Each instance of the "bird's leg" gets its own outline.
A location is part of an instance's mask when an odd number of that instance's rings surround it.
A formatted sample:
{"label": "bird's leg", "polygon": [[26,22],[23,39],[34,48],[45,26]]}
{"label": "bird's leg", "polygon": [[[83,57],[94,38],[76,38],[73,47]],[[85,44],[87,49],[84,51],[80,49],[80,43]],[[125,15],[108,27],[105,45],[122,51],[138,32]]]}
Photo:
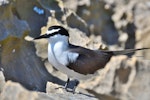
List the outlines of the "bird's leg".
{"label": "bird's leg", "polygon": [[67,89],[68,85],[70,81],[70,78],[68,78],[66,82],[64,87],[59,87],[55,89],[57,89],[62,88],[66,90],[68,92],[72,92],[74,95],[77,85],[78,87],[79,81],[78,80],[74,80],[75,82],[75,84],[72,90],[71,91]]}
{"label": "bird's leg", "polygon": [[68,78],[66,83],[65,84],[64,89],[67,90],[68,83],[70,82],[70,78]]}
{"label": "bird's leg", "polygon": [[66,84],[65,82],[65,86],[63,87],[59,87],[55,88],[57,89],[61,88],[66,90],[67,92],[67,88],[69,81],[70,83],[70,79],[68,77]]}
{"label": "bird's leg", "polygon": [[76,87],[78,86],[79,82],[78,80],[75,80],[75,85],[72,91],[74,95]]}

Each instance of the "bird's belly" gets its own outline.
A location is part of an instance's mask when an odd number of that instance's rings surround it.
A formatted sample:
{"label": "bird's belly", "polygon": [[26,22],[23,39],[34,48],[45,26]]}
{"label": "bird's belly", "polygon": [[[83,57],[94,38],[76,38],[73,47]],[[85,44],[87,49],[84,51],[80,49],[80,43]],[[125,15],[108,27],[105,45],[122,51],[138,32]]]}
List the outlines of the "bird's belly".
{"label": "bird's belly", "polygon": [[49,62],[58,70],[67,75],[68,77],[78,79],[86,79],[92,76],[90,74],[86,75],[78,73],[70,69],[64,65],[57,61],[56,57],[54,55],[53,50],[50,49],[52,48],[49,48],[48,57]]}

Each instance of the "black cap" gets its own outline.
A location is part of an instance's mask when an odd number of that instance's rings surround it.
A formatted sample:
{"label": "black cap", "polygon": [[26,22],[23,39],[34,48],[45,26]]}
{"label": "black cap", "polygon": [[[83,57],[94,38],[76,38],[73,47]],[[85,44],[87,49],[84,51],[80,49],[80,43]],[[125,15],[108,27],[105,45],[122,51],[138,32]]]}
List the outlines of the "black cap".
{"label": "black cap", "polygon": [[[54,30],[54,32],[50,33],[47,33],[38,37],[34,38],[35,39],[48,38],[51,36],[58,34],[62,35],[69,36],[69,34],[67,30],[61,26],[52,26],[50,27],[49,27],[47,32],[50,31]],[[57,31],[55,31],[55,30],[56,30]]]}

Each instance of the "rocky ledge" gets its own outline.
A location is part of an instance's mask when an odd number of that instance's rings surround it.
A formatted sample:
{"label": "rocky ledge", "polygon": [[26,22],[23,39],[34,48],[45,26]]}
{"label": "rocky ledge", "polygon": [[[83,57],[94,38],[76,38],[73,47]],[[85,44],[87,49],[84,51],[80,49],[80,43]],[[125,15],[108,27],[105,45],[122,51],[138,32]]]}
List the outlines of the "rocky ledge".
{"label": "rocky ledge", "polygon": [[62,88],[56,89],[57,88],[61,86],[54,84],[53,84],[49,82],[48,82],[47,86],[47,90],[50,90],[45,93],[41,92],[30,91],[26,89],[18,83],[10,81],[7,81],[4,85],[3,90],[0,95],[0,100],[82,100],[80,99],[85,100],[85,99],[88,100],[99,100],[97,99],[93,96],[88,94],[77,93],[73,94],[74,93],[66,92],[65,90],[61,89]]}

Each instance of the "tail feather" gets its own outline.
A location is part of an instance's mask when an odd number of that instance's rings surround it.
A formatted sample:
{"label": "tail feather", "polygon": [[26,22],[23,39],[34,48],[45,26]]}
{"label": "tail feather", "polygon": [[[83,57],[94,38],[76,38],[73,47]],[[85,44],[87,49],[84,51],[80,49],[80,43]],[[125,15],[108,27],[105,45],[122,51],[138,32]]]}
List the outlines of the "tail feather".
{"label": "tail feather", "polygon": [[141,48],[137,49],[129,49],[117,51],[112,51],[113,55],[123,55],[135,52],[141,50],[150,49],[150,48]]}

